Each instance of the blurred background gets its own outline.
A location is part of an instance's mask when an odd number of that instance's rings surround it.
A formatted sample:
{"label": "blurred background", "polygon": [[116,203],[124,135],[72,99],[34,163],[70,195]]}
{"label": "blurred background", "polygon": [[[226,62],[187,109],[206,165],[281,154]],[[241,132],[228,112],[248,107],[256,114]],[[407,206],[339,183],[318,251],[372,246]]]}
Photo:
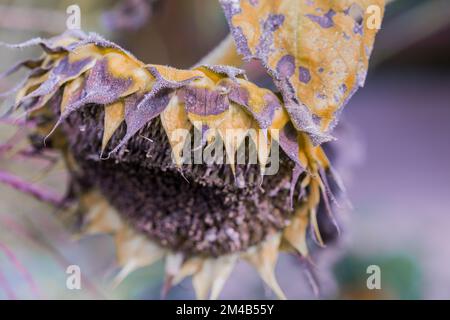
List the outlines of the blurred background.
{"label": "blurred background", "polygon": [[[343,151],[336,164],[343,177],[353,209],[338,211],[344,231],[339,243],[332,245],[315,257],[315,272],[321,291],[319,298],[394,299],[450,299],[450,8],[450,0],[396,0],[387,7],[385,19],[376,41],[366,86],[357,93],[345,109],[336,144]],[[28,298],[67,299],[98,298],[129,299],[159,299],[164,272],[162,263],[136,271],[117,288],[111,288],[111,280],[117,271],[112,240],[109,236],[93,236],[75,241],[55,217],[52,207],[0,183],[0,299]],[[81,25],[84,31],[94,31],[120,44],[145,62],[184,68],[192,66],[220,42],[228,33],[226,22],[217,1],[201,0],[51,1],[0,0],[0,41],[15,43],[37,36],[46,37],[63,32],[66,26],[66,8],[73,3],[81,7]],[[58,158],[51,155],[46,159],[34,159],[8,156],[20,141],[11,125],[3,122],[0,126],[0,176],[9,171],[35,184],[36,188],[44,188],[63,195],[66,176]],[[296,258],[282,254],[277,270],[280,284],[290,299],[316,299],[301,262]],[[221,298],[236,299],[262,299],[272,297],[248,264],[241,262],[225,286]],[[21,58],[40,55],[38,48],[18,51],[0,48],[0,73]],[[71,263],[81,266],[83,290],[66,290],[66,269]],[[378,265],[381,269],[381,290],[368,290],[366,286],[368,265]],[[189,279],[169,292],[168,299],[195,298]],[[14,87],[25,74],[19,74],[0,81],[0,93]],[[258,66],[251,64],[246,68],[252,79],[264,84],[268,82]],[[8,101],[4,101],[1,108],[7,108]]]}

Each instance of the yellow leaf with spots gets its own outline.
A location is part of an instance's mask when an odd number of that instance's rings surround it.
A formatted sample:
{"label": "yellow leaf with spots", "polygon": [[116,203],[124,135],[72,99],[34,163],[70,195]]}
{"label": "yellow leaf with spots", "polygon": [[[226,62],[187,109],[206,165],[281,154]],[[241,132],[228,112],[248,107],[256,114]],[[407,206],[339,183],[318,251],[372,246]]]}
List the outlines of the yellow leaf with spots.
{"label": "yellow leaf with spots", "polygon": [[377,30],[375,20],[381,21],[384,11],[385,0],[341,0],[337,1],[323,0],[220,0],[231,28],[239,52],[247,59],[255,58],[261,60],[273,77],[282,94],[287,109],[295,127],[310,134],[315,144],[332,139],[329,133],[336,123],[339,111],[359,87],[363,85],[367,72],[369,59]]}

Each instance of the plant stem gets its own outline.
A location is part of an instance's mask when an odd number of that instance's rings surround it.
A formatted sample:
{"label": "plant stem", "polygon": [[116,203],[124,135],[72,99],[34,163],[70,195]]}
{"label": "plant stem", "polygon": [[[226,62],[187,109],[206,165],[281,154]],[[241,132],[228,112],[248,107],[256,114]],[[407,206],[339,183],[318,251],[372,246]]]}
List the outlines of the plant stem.
{"label": "plant stem", "polygon": [[46,189],[41,186],[37,186],[14,175],[10,173],[4,171],[0,171],[0,182],[24,193],[32,196],[39,200],[46,202],[53,205],[57,207],[63,207],[64,205],[63,197],[56,194],[51,191]]}
{"label": "plant stem", "polygon": [[201,65],[229,65],[239,67],[243,64],[243,61],[237,52],[234,40],[231,34],[228,34],[226,38],[220,42],[217,46],[196,64],[196,66]]}

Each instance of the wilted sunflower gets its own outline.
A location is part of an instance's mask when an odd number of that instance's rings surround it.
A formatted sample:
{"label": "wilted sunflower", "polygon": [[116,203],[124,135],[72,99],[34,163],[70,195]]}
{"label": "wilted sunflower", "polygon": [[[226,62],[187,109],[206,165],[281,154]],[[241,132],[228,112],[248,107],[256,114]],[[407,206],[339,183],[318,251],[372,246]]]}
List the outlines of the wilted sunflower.
{"label": "wilted sunflower", "polygon": [[[282,250],[308,257],[311,237],[320,247],[324,245],[324,232],[337,234],[338,228],[331,211],[332,189],[341,186],[320,143],[331,139],[328,132],[335,123],[333,117],[363,82],[375,32],[364,30],[368,36],[363,37],[361,18],[351,16],[349,8],[337,3],[323,16],[305,15],[300,25],[317,37],[315,25],[329,36],[330,53],[337,53],[337,45],[346,50],[343,55],[327,56],[320,50],[314,51],[323,65],[316,69],[331,80],[324,85],[311,76],[316,60],[304,60],[304,66],[296,67],[297,60],[284,47],[269,57],[273,43],[285,38],[287,29],[279,29],[289,14],[289,7],[271,7],[255,2],[238,7],[239,1],[222,0],[223,6],[239,51],[244,57],[261,59],[282,93],[276,94],[249,81],[242,70],[230,66],[201,65],[189,70],[180,70],[166,66],[144,64],[127,51],[95,34],[72,31],[51,39],[35,39],[15,47],[39,44],[45,50],[41,58],[18,63],[11,71],[25,65],[31,71],[18,92],[13,110],[24,110],[28,120],[38,124],[30,137],[36,148],[53,148],[61,151],[71,178],[68,198],[77,200],[79,210],[68,210],[71,220],[81,234],[110,233],[115,237],[118,263],[122,268],[116,279],[118,283],[134,270],[164,258],[166,262],[165,291],[188,276],[193,276],[193,285],[198,298],[217,298],[236,261],[241,258],[249,261],[279,298],[285,298],[274,274],[278,253]],[[252,33],[241,16],[257,10],[264,12],[269,9],[280,13],[270,14],[260,29],[261,37],[247,37]],[[218,141],[223,143],[228,162],[192,162],[192,158],[212,148]],[[353,30],[356,44],[347,51],[350,33],[337,34],[331,28],[337,11],[342,30]],[[243,133],[230,139],[227,133],[234,130]],[[302,10],[316,12],[306,1]],[[299,43],[309,50],[310,42],[303,40]],[[234,160],[247,149],[241,162]],[[299,95],[305,97],[306,105],[299,102]],[[257,161],[251,162],[251,149]],[[322,92],[340,93],[328,96]],[[268,173],[274,164],[277,170]],[[340,59],[348,64],[336,64]]]}
{"label": "wilted sunflower", "polygon": [[[263,279],[281,299],[285,297],[275,278],[274,271],[279,250],[283,249],[308,256],[307,231],[309,225],[317,243],[323,244],[317,220],[317,209],[321,200],[329,207],[327,177],[332,176],[328,160],[320,146],[313,146],[308,136],[294,128],[280,98],[269,90],[258,87],[247,80],[242,70],[223,66],[200,66],[190,70],[181,70],[159,65],[146,65],[118,46],[94,34],[68,32],[60,36],[46,40],[39,39],[25,44],[40,44],[46,53],[39,59],[22,62],[32,71],[17,95],[15,108],[25,110],[28,118],[39,124],[32,134],[32,140],[36,147],[55,148],[61,150],[71,176],[70,197],[77,197],[82,207],[76,220],[82,234],[112,233],[116,241],[118,262],[123,268],[116,280],[121,281],[129,272],[166,257],[166,288],[191,275],[198,298],[217,298],[236,261],[241,257],[253,264]],[[187,137],[200,134],[200,149],[205,150],[217,140],[225,141],[225,154],[233,160],[240,147],[252,145],[257,155],[257,164],[250,163],[248,154],[243,164],[227,163],[191,164],[184,161],[183,148],[192,142]],[[265,175],[270,149],[274,152],[272,144],[279,144],[282,151],[279,157],[279,169],[275,174]],[[259,130],[263,135],[244,135],[243,139],[228,143],[225,132],[230,129]],[[188,135],[173,135],[178,129],[185,129]]]}

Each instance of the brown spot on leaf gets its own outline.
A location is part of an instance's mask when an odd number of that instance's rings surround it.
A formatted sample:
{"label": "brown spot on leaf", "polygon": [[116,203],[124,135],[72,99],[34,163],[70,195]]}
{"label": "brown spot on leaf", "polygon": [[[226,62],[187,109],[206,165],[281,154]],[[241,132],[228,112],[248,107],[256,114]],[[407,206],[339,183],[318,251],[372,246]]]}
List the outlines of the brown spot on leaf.
{"label": "brown spot on leaf", "polygon": [[300,66],[299,69],[299,78],[300,82],[305,83],[305,84],[309,83],[311,79],[311,75],[309,69],[308,69],[304,67]]}
{"label": "brown spot on leaf", "polygon": [[279,77],[288,78],[289,78],[294,74],[295,70],[295,58],[291,55],[284,55],[279,61],[276,68]]}

